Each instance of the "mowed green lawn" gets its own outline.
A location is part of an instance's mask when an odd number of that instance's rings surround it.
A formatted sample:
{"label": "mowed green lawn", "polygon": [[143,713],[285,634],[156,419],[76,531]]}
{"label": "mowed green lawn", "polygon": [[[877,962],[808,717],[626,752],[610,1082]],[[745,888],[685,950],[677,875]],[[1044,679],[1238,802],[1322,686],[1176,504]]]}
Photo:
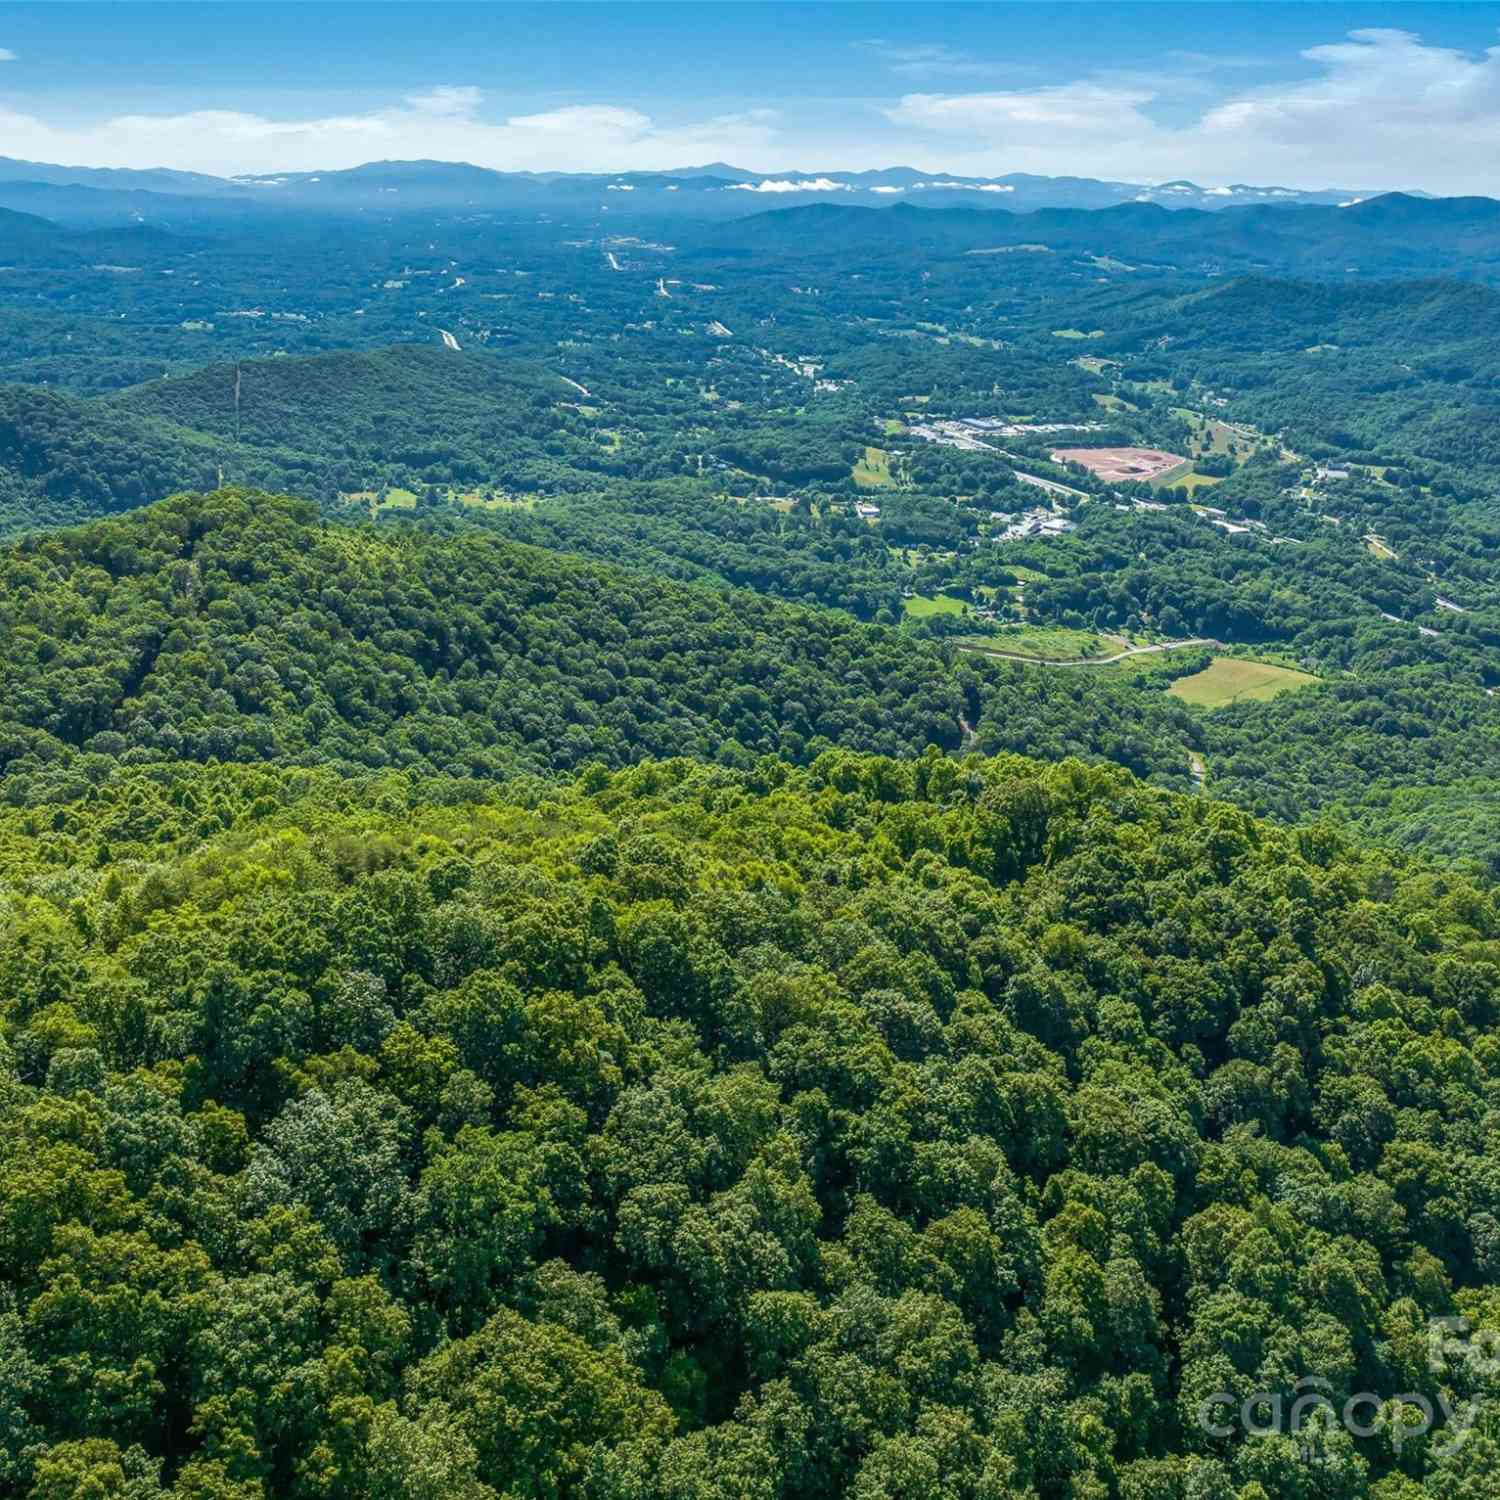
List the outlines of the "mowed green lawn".
{"label": "mowed green lawn", "polygon": [[967,607],[965,601],[940,593],[931,597],[918,595],[904,600],[904,611],[909,617],[924,618],[939,614],[962,614]]}
{"label": "mowed green lawn", "polygon": [[1311,674],[1270,664],[1227,657],[1216,657],[1205,670],[1175,681],[1169,689],[1170,694],[1193,706],[1218,708],[1243,699],[1262,701],[1319,680]]}

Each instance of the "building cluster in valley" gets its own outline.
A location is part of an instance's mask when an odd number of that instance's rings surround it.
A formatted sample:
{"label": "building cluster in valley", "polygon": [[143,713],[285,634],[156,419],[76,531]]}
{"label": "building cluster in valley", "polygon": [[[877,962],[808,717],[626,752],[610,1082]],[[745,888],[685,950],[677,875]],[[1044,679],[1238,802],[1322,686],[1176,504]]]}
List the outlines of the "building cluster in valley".
{"label": "building cluster in valley", "polygon": [[988,451],[1004,457],[1012,456],[983,439],[999,437],[1025,437],[1049,434],[1099,431],[1104,430],[1104,424],[1087,422],[1065,423],[1033,423],[1013,422],[997,417],[934,419],[909,426],[910,435],[920,440],[968,451]]}
{"label": "building cluster in valley", "polygon": [[1010,523],[995,535],[993,539],[1000,542],[1060,535],[1075,528],[1075,522],[1048,509],[1037,507],[1024,512],[1012,520],[1007,512],[991,511],[991,520],[1006,520]]}

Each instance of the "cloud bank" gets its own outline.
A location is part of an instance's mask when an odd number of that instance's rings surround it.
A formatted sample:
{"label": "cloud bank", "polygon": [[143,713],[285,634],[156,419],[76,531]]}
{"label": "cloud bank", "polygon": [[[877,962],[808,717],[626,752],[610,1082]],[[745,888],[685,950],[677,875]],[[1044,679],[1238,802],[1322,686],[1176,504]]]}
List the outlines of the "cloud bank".
{"label": "cloud bank", "polygon": [[483,90],[469,85],[439,84],[404,98],[399,104],[368,112],[300,119],[278,119],[238,110],[199,110],[175,114],[126,114],[81,127],[59,126],[0,102],[0,148],[6,155],[33,160],[110,167],[167,167],[226,175],[344,168],[379,159],[446,159],[511,170],[619,170],[672,166],[724,157],[761,159],[775,146],[774,112],[762,109],[723,115],[685,126],[665,126],[635,108],[589,104],[489,120],[482,117]]}
{"label": "cloud bank", "polygon": [[[85,125],[61,125],[0,101],[0,141],[7,156],[102,166],[165,166],[220,173],[334,169],[382,158],[442,158],[504,169],[624,171],[728,159],[775,177],[792,168],[870,168],[903,160],[924,169],[984,177],[1019,171],[1157,181],[1187,176],[1206,185],[1239,181],[1375,189],[1409,186],[1442,192],[1500,192],[1500,45],[1476,54],[1427,44],[1406,30],[1364,29],[1300,54],[1307,77],[1280,84],[1215,92],[1191,120],[1164,114],[1192,92],[1178,76],[1099,75],[1028,88],[916,92],[849,103],[834,134],[817,118],[759,108],[671,124],[626,104],[580,103],[535,113],[505,113],[472,84],[437,82],[384,107],[346,114],[281,119],[234,109],[127,114]],[[879,55],[897,79],[975,76],[984,64],[938,45],[905,50],[870,41],[864,55]],[[1183,62],[1201,86],[1202,69]]]}
{"label": "cloud bank", "polygon": [[1187,176],[1203,182],[1257,181],[1311,188],[1336,184],[1364,187],[1418,186],[1445,192],[1500,191],[1500,45],[1477,55],[1425,44],[1412,32],[1362,28],[1336,44],[1309,48],[1301,57],[1319,70],[1305,81],[1251,89],[1218,101],[1186,126],[1163,126],[1150,109],[1171,89],[1170,79],[1156,90],[1135,79],[1127,84],[1092,79],[1039,89],[956,94],[912,93],[884,111],[891,123],[952,142],[952,166],[1003,159],[1015,170],[1058,172],[1066,162],[1093,175],[1158,180]]}

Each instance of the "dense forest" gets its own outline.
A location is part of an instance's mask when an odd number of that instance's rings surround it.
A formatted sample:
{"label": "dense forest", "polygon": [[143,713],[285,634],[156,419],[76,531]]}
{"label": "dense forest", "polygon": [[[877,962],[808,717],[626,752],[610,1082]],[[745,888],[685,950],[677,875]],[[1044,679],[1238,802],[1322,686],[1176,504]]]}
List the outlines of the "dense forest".
{"label": "dense forest", "polygon": [[0,667],[0,789],[10,801],[70,799],[116,767],[174,760],[271,761],[354,770],[389,767],[480,778],[687,754],[737,766],[770,752],[803,762],[836,745],[912,758],[931,745],[957,751],[968,726],[990,746],[1103,756],[1186,787],[1188,712],[1164,701],[1145,711],[1123,685],[1081,678],[1055,694],[1023,666],[984,660],[834,611],[791,607],[754,594],[680,585],[475,534],[328,524],[307,503],[242,491],[180,498],[75,531],[39,535],[0,554],[0,626],[10,647]]}
{"label": "dense forest", "polygon": [[[1460,1331],[1500,1332],[1495,1010],[1500,923],[1492,892],[1348,848],[1326,830],[1284,831],[1204,800],[1152,792],[1119,771],[935,755],[905,762],[828,752],[803,771],[768,757],[741,771],[672,761],[489,792],[438,778],[175,764],[119,769],[67,810],[12,810],[0,822],[4,1042],[0,1046],[0,1256],[6,1281],[0,1468],[7,1489],[39,1497],[671,1497],[1166,1497],[1448,1500],[1484,1494],[1497,1469],[1493,1364]],[[1368,1391],[1360,1437],[1328,1416]]]}
{"label": "dense forest", "polygon": [[[1370,627],[1350,670],[1290,696],[1197,715],[1164,692],[1174,677],[1205,664],[1190,652],[1150,675],[1043,669],[960,648],[951,639],[768,598],[804,582],[812,598],[854,565],[835,548],[815,567],[772,578],[777,552],[762,557],[764,593],[729,588],[706,566],[668,582],[652,545],[622,528],[613,546],[634,568],[585,561],[509,540],[464,521],[331,524],[304,502],[234,490],[185,497],[70,532],[38,535],[0,554],[0,624],[11,647],[0,667],[0,796],[13,803],[67,801],[119,766],[174,760],[268,761],[360,771],[389,767],[483,779],[684,754],[740,767],[769,752],[803,764],[834,745],[910,758],[935,747],[1111,760],[1161,784],[1186,790],[1191,755],[1205,758],[1212,794],[1291,822],[1326,811],[1383,836],[1493,868],[1498,859],[1491,799],[1471,796],[1451,804],[1439,827],[1418,813],[1393,817],[1391,796],[1500,777],[1500,714],[1481,680],[1483,645],[1424,641],[1414,654],[1389,622]],[[558,541],[540,524],[519,529],[537,541]],[[729,507],[739,517],[777,514]]]}
{"label": "dense forest", "polygon": [[[1488,200],[1379,199],[1339,208],[877,211],[831,203],[705,224],[569,208],[507,216],[481,210],[261,212],[243,193],[155,224],[111,221],[112,190],[40,183],[34,196],[88,213],[70,227],[0,210],[0,559],[0,1496],[67,1500],[1490,1500],[1500,1463],[1500,466],[1496,414],[1500,210]],[[1083,459],[1136,446],[1167,455],[1151,479]]]}

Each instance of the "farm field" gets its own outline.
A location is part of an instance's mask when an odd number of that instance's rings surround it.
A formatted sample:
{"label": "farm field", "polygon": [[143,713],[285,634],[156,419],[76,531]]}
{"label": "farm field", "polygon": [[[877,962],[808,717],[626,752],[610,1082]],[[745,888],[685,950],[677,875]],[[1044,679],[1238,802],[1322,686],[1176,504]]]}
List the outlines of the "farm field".
{"label": "farm field", "polygon": [[1264,701],[1319,680],[1311,674],[1266,663],[1221,656],[1215,658],[1204,671],[1176,680],[1168,690],[1169,694],[1192,706],[1214,709],[1242,700]]}

